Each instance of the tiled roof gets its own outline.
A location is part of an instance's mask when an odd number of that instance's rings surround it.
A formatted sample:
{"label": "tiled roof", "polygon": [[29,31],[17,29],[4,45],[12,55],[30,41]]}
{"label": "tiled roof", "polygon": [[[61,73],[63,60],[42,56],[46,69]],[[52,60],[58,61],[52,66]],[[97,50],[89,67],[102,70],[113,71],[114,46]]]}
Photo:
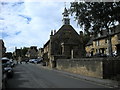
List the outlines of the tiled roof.
{"label": "tiled roof", "polygon": [[94,44],[93,43],[94,37],[93,35],[86,45],[87,46]]}
{"label": "tiled roof", "polygon": [[[102,35],[99,37],[92,37],[88,42],[86,45],[86,46],[91,45],[92,45],[92,42],[96,40],[103,39],[108,37],[107,32],[107,30],[102,30]],[[118,35],[118,39],[120,40],[120,25],[117,25],[114,30],[113,28],[112,31],[110,35],[113,36],[114,35]]]}
{"label": "tiled roof", "polygon": [[[54,32],[53,39],[51,40],[59,42],[64,42],[66,44],[73,44],[80,43],[80,36],[71,25],[62,25],[60,29],[55,33]],[[44,46],[44,47],[48,45],[50,41],[49,39]]]}
{"label": "tiled roof", "polygon": [[44,48],[45,47],[49,44],[50,40],[49,40],[44,44]]}

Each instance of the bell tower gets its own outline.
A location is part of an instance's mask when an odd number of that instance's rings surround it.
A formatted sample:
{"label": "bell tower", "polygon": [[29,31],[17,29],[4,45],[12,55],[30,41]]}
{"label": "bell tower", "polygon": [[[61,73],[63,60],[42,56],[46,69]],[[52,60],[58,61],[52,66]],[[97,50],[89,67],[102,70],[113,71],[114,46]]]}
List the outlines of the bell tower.
{"label": "bell tower", "polygon": [[65,5],[64,12],[62,13],[63,17],[63,20],[62,18],[63,25],[69,25],[70,23],[69,13],[67,9],[66,10],[66,6]]}

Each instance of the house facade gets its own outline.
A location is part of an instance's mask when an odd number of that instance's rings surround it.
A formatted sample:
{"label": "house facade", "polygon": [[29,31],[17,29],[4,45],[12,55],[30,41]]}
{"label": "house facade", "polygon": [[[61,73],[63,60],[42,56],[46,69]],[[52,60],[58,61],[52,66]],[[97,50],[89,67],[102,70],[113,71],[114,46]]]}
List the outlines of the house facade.
{"label": "house facade", "polygon": [[38,58],[38,53],[37,46],[31,46],[28,50],[26,54],[26,57],[28,57],[28,59],[34,59]]}
{"label": "house facade", "polygon": [[[108,48],[108,40],[107,31],[105,30],[103,30],[101,35],[99,32],[97,37],[92,36],[89,42],[87,43],[86,48],[87,55],[90,56],[94,55],[98,53],[100,53],[104,54],[109,55]],[[120,44],[120,25],[118,25],[118,27],[117,25],[115,29],[111,29],[111,33],[110,36],[111,36],[112,50],[113,53],[118,53],[119,55],[120,51],[120,48],[119,50]]]}
{"label": "house facade", "polygon": [[4,42],[1,38],[0,41],[0,58],[3,57],[4,57],[6,50],[6,46],[5,48]]}
{"label": "house facade", "polygon": [[17,49],[17,47],[15,47],[15,51],[13,53],[13,59],[19,61],[21,61],[21,49]]}
{"label": "house facade", "polygon": [[59,30],[58,31],[54,30],[51,31],[50,39],[47,42],[44,46],[44,60],[48,61],[48,65],[53,65],[53,67],[56,66],[55,63],[57,59],[64,59],[62,58],[66,59],[65,58],[67,59],[80,58],[85,55],[84,54],[85,51],[83,47],[83,43],[81,38],[81,34],[78,34],[75,30],[70,24],[69,14],[67,9],[65,7],[63,14],[63,24]]}
{"label": "house facade", "polygon": [[38,51],[38,58],[43,58],[44,49],[43,48],[39,48]]}

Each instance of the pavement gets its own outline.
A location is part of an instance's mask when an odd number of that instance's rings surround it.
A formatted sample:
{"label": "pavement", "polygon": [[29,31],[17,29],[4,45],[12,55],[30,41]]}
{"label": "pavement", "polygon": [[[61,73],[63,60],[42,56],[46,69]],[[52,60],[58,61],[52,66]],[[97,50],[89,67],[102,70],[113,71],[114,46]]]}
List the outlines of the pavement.
{"label": "pavement", "polygon": [[79,79],[88,81],[102,85],[107,86],[110,88],[120,88],[117,81],[106,79],[97,78],[93,77],[85,76],[78,74],[68,72],[61,70],[56,69],[45,66],[43,66],[38,64],[36,65],[46,69],[53,70],[57,72],[60,72],[64,74],[75,78],[79,78]]}

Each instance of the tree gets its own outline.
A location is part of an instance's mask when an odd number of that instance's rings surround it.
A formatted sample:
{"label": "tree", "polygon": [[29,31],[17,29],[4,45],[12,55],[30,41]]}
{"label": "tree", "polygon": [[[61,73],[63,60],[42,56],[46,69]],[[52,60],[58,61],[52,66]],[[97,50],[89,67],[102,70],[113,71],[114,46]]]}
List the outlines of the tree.
{"label": "tree", "polygon": [[75,20],[77,20],[79,26],[84,27],[84,31],[88,34],[90,34],[90,32],[93,32],[95,36],[96,35],[98,34],[96,33],[102,32],[100,31],[104,29],[107,30],[108,40],[108,44],[109,56],[112,56],[112,46],[111,42],[110,29],[111,27],[115,27],[116,25],[120,23],[120,2],[83,2],[85,3],[81,2],[71,2],[71,5],[69,10],[72,16],[73,14],[75,18]]}
{"label": "tree", "polygon": [[22,49],[21,50],[22,57],[26,57],[25,56],[29,48],[25,47]]}

